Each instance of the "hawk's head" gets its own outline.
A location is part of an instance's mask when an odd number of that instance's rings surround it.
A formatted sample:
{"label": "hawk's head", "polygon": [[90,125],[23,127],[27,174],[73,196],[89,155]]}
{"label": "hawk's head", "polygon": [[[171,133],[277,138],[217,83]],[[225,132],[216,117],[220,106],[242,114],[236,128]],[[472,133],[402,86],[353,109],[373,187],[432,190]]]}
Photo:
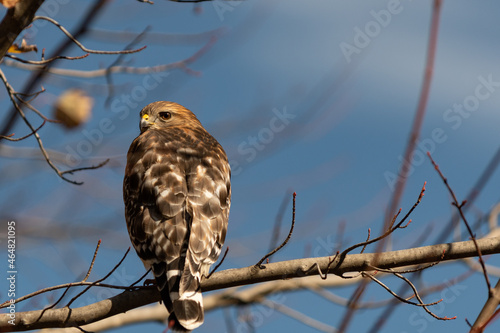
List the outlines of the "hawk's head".
{"label": "hawk's head", "polygon": [[150,104],[143,108],[140,113],[141,118],[140,125],[141,134],[149,128],[166,129],[173,127],[184,127],[188,126],[197,127],[201,127],[201,124],[194,114],[186,108],[174,102],[162,101],[158,101]]}

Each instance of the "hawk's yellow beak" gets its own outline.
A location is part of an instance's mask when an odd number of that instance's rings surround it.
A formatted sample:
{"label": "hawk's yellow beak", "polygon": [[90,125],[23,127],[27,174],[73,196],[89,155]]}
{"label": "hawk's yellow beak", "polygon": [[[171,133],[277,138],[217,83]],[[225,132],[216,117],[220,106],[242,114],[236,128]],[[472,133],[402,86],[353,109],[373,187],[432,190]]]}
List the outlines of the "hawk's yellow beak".
{"label": "hawk's yellow beak", "polygon": [[153,123],[149,121],[149,116],[148,114],[144,114],[140,122],[140,129],[141,133],[145,131],[148,127],[150,127]]}

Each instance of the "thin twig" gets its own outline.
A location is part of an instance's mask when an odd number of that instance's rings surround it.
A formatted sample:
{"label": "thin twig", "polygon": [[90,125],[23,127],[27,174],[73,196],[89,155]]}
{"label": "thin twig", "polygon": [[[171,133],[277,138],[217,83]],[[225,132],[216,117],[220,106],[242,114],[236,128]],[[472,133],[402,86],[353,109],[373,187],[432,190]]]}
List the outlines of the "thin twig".
{"label": "thin twig", "polygon": [[[130,290],[132,286],[128,285],[124,286],[108,284],[104,283],[88,282],[70,282],[72,283],[67,283],[55,286],[44,288],[34,292],[15,299],[16,304],[26,300],[45,293],[56,290],[76,287],[83,286],[90,286],[95,287],[115,289],[124,290]],[[0,303],[0,308],[6,308],[10,303],[10,301],[7,301],[1,304]],[[134,291],[136,289],[151,288],[146,286],[133,286]],[[141,279],[146,275],[146,273]]]}
{"label": "thin twig", "polygon": [[[475,271],[469,270],[457,277],[440,284],[434,285],[422,289],[418,292],[421,296],[425,296],[442,290],[464,280],[472,275]],[[312,286],[306,288],[327,300],[336,304],[346,307],[348,303],[348,299],[335,294],[321,286]],[[402,304],[396,299],[392,297],[384,300],[359,303],[357,305],[357,309],[363,309],[380,308],[385,307],[392,304]],[[412,293],[410,296],[404,297],[405,299],[410,300],[416,296]],[[399,292],[395,292],[399,295],[402,294]],[[403,285],[407,286],[406,284]]]}
{"label": "thin twig", "polygon": [[101,242],[101,239],[99,239],[99,240],[96,247],[90,266],[85,277],[82,281],[82,282],[86,282],[88,278],[89,277],[94,265]]}
{"label": "thin twig", "polygon": [[370,274],[366,272],[361,273],[363,277],[367,277],[369,278],[378,284],[391,294],[394,297],[400,301],[404,303],[416,306],[424,306],[422,307],[435,305],[441,302],[442,300],[430,303],[426,303],[426,304],[414,302],[408,300],[414,297],[404,298],[400,296],[393,291],[386,285],[378,279],[372,274]]}
{"label": "thin twig", "polygon": [[[66,289],[56,302],[55,302],[51,305],[43,309],[38,319],[39,320],[42,318],[46,311],[53,308],[58,305],[65,296],[70,289],[70,288],[74,286],[74,283],[70,283],[67,287]],[[96,248],[94,252],[93,258],[90,265],[86,275],[84,279],[80,282],[86,282],[92,270],[97,254],[99,248],[101,243],[100,239],[97,244]]]}
{"label": "thin twig", "polygon": [[[395,214],[389,225],[390,228],[385,231],[381,236],[365,242],[353,245],[345,250],[340,254],[340,259],[337,264],[336,268],[340,266],[348,253],[358,247],[367,245],[378,241],[392,234],[395,230],[399,229],[402,224],[419,204],[424,195],[426,182],[424,184],[417,200],[415,203],[405,216],[396,224],[394,224],[401,211],[401,209]],[[340,327],[340,331],[345,331],[353,316],[354,312],[357,308],[357,304],[361,298],[368,285],[368,281],[365,283],[363,279],[352,295],[349,301],[349,305],[341,323]],[[377,262],[376,258],[373,262]],[[378,250],[376,253],[380,253]]]}
{"label": "thin twig", "polygon": [[32,70],[37,69],[55,75],[85,78],[93,78],[106,76],[109,73],[119,73],[140,75],[158,72],[163,72],[175,69],[179,69],[191,75],[198,75],[199,73],[189,68],[188,65],[192,63],[209,50],[213,45],[217,39],[213,37],[200,49],[187,59],[185,59],[171,63],[154,66],[139,67],[127,66],[115,66],[94,70],[80,70],[57,68],[46,68],[42,66],[29,66],[9,60],[5,60],[4,63],[9,66],[27,70]]}
{"label": "thin twig", "polygon": [[[24,113],[22,109],[19,105],[16,100],[15,91],[8,81],[4,74],[0,68],[0,79],[4,84],[8,93],[10,99],[15,109],[21,117],[25,123],[31,131],[37,142],[40,150],[46,161],[49,165],[57,174],[60,178],[70,183],[77,185],[83,184],[83,182],[79,182],[71,180],[63,176],[67,173],[71,174],[74,172],[83,170],[96,169],[101,167],[109,161],[109,159],[102,163],[97,166],[94,166],[69,170],[63,172],[59,170],[55,164],[51,160],[47,152],[44,147],[40,136],[37,131],[29,121]],[[16,98],[19,99],[19,97]]]}
{"label": "thin twig", "polygon": [[[122,59],[127,55],[123,53],[118,55],[117,59],[107,68],[105,77],[107,82],[108,90],[108,96],[105,102],[106,107],[109,107],[111,99],[114,94],[114,86],[112,78],[112,73],[111,68],[121,63]],[[142,40],[145,34],[149,31],[151,27],[147,26],[144,30],[133,39],[123,50],[129,50],[133,48],[135,44]]]}
{"label": "thin twig", "polygon": [[50,17],[42,16],[36,16],[33,18],[33,22],[37,20],[45,20],[53,24],[57,27],[75,44],[86,53],[97,54],[130,54],[139,52],[145,49],[148,46],[144,46],[138,49],[132,50],[110,51],[95,50],[87,48],[82,44],[67,30],[58,22]]}
{"label": "thin twig", "polygon": [[143,279],[151,272],[152,268],[149,268],[141,277],[130,285],[129,288],[131,288],[135,286],[137,284]]}
{"label": "thin twig", "polygon": [[[25,101],[25,100],[21,98],[19,93],[15,92],[14,94],[19,102],[20,102],[28,108],[37,114],[39,117],[48,122],[55,123],[60,123],[60,121],[51,119],[48,118],[44,115],[37,109],[30,104],[29,101]],[[31,98],[30,101],[34,99],[35,98]],[[44,88],[43,91],[45,91]]]}
{"label": "thin twig", "polygon": [[370,244],[374,243],[384,238],[393,233],[397,229],[401,228],[402,223],[406,221],[409,216],[419,204],[421,201],[425,192],[426,181],[424,184],[420,192],[417,200],[412,207],[402,219],[395,225],[394,222],[401,211],[401,208],[392,220],[390,229],[386,230],[382,235],[370,240],[356,244],[350,247],[343,251],[340,255],[340,260],[337,266],[340,266],[344,257],[350,252],[359,247],[365,247]]}
{"label": "thin twig", "polygon": [[45,313],[47,311],[53,308],[63,300],[66,295],[73,285],[70,283],[66,288],[60,297],[53,303],[49,306],[45,307],[41,312],[39,317],[38,317],[37,321],[41,319]]}
{"label": "thin twig", "polygon": [[363,272],[363,276],[368,277],[375,282],[381,286],[397,299],[404,303],[411,304],[409,305],[419,306],[423,308],[426,312],[436,319],[441,320],[453,320],[457,318],[456,316],[451,318],[447,317],[440,317],[433,313],[428,307],[435,305],[443,301],[443,299],[435,302],[429,303],[424,303],[419,294],[416,288],[410,280],[399,274],[394,273],[394,275],[405,281],[410,287],[414,292],[415,297],[417,298],[418,302],[413,302],[398,295],[394,292],[387,286],[379,280],[377,279],[371,274]]}
{"label": "thin twig", "polygon": [[[488,163],[486,167],[482,172],[480,176],[472,187],[467,194],[466,199],[469,204],[463,207],[462,210],[465,214],[469,207],[473,207],[474,202],[482,191],[484,187],[488,182],[493,174],[500,164],[500,146]],[[434,242],[439,243],[446,241],[450,234],[449,230],[452,229],[458,220],[458,212],[451,217],[451,218],[443,229],[443,230]]]}
{"label": "thin twig", "polygon": [[33,135],[37,132],[46,124],[46,120],[43,120],[42,124],[32,132],[22,137],[18,138],[12,138],[12,135],[13,137],[15,133],[13,133],[7,136],[0,135],[0,137],[9,141],[20,141],[25,139]]}
{"label": "thin twig", "polygon": [[339,255],[339,251],[337,251],[336,255],[332,258],[334,259],[329,260],[328,264],[325,270],[325,273],[323,273],[320,266],[317,262],[306,271],[308,272],[315,268],[316,267],[320,277],[322,280],[326,280],[328,275],[328,272],[331,266],[335,261]]}
{"label": "thin twig", "polygon": [[452,205],[453,205],[457,208],[460,215],[468,231],[472,241],[473,241],[477,250],[478,255],[478,259],[482,268],[483,274],[487,285],[488,291],[488,297],[491,297],[492,291],[491,285],[489,279],[481,251],[477,243],[476,237],[471,229],[469,224],[462,209],[462,208],[466,203],[465,199],[460,205],[454,192],[448,182],[446,177],[443,174],[431,156],[430,152],[427,152],[428,157],[430,158],[431,162],[441,178],[447,188],[449,192],[452,197],[453,201]]}
{"label": "thin twig", "polygon": [[29,127],[37,141],[41,152],[47,162],[52,169],[63,179],[67,181],[76,185],[80,185],[83,184],[68,179],[62,176],[58,168],[54,165],[43,146],[42,140],[31,124],[27,119],[24,113],[19,105],[18,105],[14,96],[14,90],[7,80],[2,70],[0,68],[0,78],[3,82],[7,89],[8,94],[14,106],[18,113],[22,118],[27,126]]}
{"label": "thin twig", "polygon": [[290,239],[293,232],[295,221],[295,212],[296,204],[295,206],[296,200],[296,191],[295,193],[294,191],[293,196],[292,221],[291,226],[291,227],[287,237],[286,238],[281,245],[277,247],[273,250],[260,259],[258,263],[253,266],[260,268],[261,269],[265,268],[266,267],[261,265],[264,260],[272,255],[278,251],[286,245]]}
{"label": "thin twig", "polygon": [[[365,242],[365,243],[369,241],[370,239],[371,230],[372,229],[368,228],[368,232],[366,241]],[[360,253],[364,253],[365,250],[368,244],[365,244],[360,252]]]}
{"label": "thin twig", "polygon": [[31,97],[30,100],[24,102],[28,103],[30,102],[37,97],[42,93],[43,93],[46,91],[44,87],[40,87],[42,88],[40,90],[33,93],[27,94],[19,92],[16,92],[15,95],[17,97],[21,96],[26,97]]}
{"label": "thin twig", "polygon": [[210,278],[215,271],[219,268],[225,259],[229,249],[229,247],[227,247],[225,252],[221,260],[208,275],[207,277],[206,275],[206,279]]}
{"label": "thin twig", "polygon": [[130,246],[121,259],[110,272],[100,279],[95,281],[94,283],[88,286],[81,292],[71,299],[69,303],[65,306],[69,308],[71,304],[91,288],[97,283],[99,283],[107,279],[122,263],[128,254],[130,250]]}
{"label": "thin twig", "polygon": [[109,158],[104,161],[100,163],[97,165],[86,167],[77,168],[68,170],[60,173],[62,175],[67,173],[72,174],[75,172],[86,170],[92,170],[100,168],[107,164],[110,160]]}
{"label": "thin twig", "polygon": [[[284,214],[287,208],[289,201],[290,190],[287,190],[279,208],[276,216],[272,234],[270,241],[270,245],[268,251],[272,251],[275,247],[276,248],[279,237],[282,222]],[[271,258],[271,256],[269,256],[269,261]]]}
{"label": "thin twig", "polygon": [[[424,304],[424,303],[418,291],[411,281],[402,275],[397,273],[394,273],[394,275],[403,280],[408,284],[413,291],[415,296],[420,303],[420,304]],[[440,317],[431,312],[427,307],[428,306],[423,306],[424,310],[428,313],[435,318],[439,320],[453,320],[457,318],[456,316],[450,318],[445,316],[446,317]],[[430,304],[433,304],[431,305],[441,303],[442,299],[436,302]]]}
{"label": "thin twig", "polygon": [[84,329],[80,326],[76,326],[75,328],[79,330],[83,333],[93,333],[95,332],[90,332]]}
{"label": "thin twig", "polygon": [[38,61],[30,60],[26,60],[10,54],[6,54],[5,57],[18,61],[25,64],[36,65],[44,65],[56,60],[62,59],[69,60],[77,60],[82,59],[87,57],[91,54],[89,53],[88,53],[81,56],[69,57],[71,56],[56,56],[49,59],[45,59]]}

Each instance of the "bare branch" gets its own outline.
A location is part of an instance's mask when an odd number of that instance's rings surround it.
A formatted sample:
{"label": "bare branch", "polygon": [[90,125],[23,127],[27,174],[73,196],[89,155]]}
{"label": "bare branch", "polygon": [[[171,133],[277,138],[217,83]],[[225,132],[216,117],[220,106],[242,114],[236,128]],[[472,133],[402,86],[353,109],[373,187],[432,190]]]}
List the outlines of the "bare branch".
{"label": "bare branch", "polygon": [[41,20],[45,20],[51,23],[57,27],[75,44],[83,51],[87,53],[94,54],[108,54],[106,55],[115,54],[128,54],[140,52],[146,48],[146,45],[138,49],[131,50],[108,51],[88,49],[82,44],[68,31],[58,22],[50,17],[42,16],[35,16],[32,21]]}
{"label": "bare branch", "polygon": [[42,87],[40,90],[29,94],[22,93],[20,92],[16,92],[15,95],[17,97],[21,97],[19,96],[26,97],[30,97],[30,99],[25,102],[31,102],[34,98],[38,97],[38,95],[45,92],[46,91],[45,88]]}
{"label": "bare branch", "polygon": [[417,200],[412,207],[406,214],[398,223],[394,224],[401,211],[401,208],[391,221],[388,228],[382,235],[370,240],[370,239],[364,242],[359,243],[352,246],[343,251],[340,255],[340,259],[339,263],[341,263],[343,257],[355,249],[359,247],[363,247],[363,250],[368,245],[376,242],[385,238],[391,234],[398,229],[400,229],[402,225],[414,210],[420,203],[422,199],[426,189],[426,181],[424,184],[420,192]]}
{"label": "bare branch", "polygon": [[44,120],[40,126],[32,131],[31,133],[19,138],[12,138],[13,135],[14,137],[14,133],[11,134],[7,136],[0,135],[0,137],[9,141],[20,141],[25,139],[33,135],[37,132],[46,124],[46,120]]}
{"label": "bare branch", "polygon": [[[277,247],[277,241],[278,243],[280,233],[281,225],[289,200],[290,190],[287,190],[278,210],[278,212],[275,218],[275,222],[272,233],[270,241],[270,244],[268,252],[270,252]],[[271,254],[268,258],[269,262],[270,261],[272,256]]]}
{"label": "bare branch", "polygon": [[[279,294],[291,291],[304,290],[310,290],[317,293],[321,296],[328,300],[346,307],[349,300],[337,296],[325,290],[324,288],[347,286],[357,283],[362,279],[361,275],[356,278],[347,280],[337,276],[331,275],[329,279],[325,280],[321,280],[314,276],[297,279],[279,280],[258,284],[249,288],[231,288],[219,293],[212,293],[204,296],[204,310],[207,312],[214,310],[223,308],[225,311],[228,307],[237,305],[261,303],[262,299],[273,294]],[[168,313],[162,303],[150,306],[138,308],[105,319],[82,327],[91,332],[100,332],[114,328],[137,323],[148,322],[164,322],[168,317]],[[441,284],[431,286],[420,291],[420,295],[425,295],[439,291],[446,287],[459,282],[470,276],[471,270],[460,276]],[[372,308],[384,306],[393,302],[399,302],[394,297],[386,300],[375,302],[368,302],[359,305],[359,308]],[[68,328],[66,329],[49,329],[41,331],[44,333],[73,333],[78,332],[76,328]],[[379,273],[379,275],[388,275],[385,273]],[[235,331],[228,329],[228,333]]]}
{"label": "bare branch", "polygon": [[217,271],[217,269],[221,266],[225,259],[227,255],[229,248],[230,247],[227,247],[225,252],[221,260],[220,261],[208,275],[207,277],[206,275],[206,279],[210,278],[213,274],[213,273]]}
{"label": "bare branch", "polygon": [[[83,291],[78,294],[73,298],[70,301],[66,306],[69,309],[70,305],[91,288],[93,286],[105,280],[121,265],[128,254],[130,250],[130,247],[129,247],[119,262],[115,265],[113,269],[112,269],[102,278],[87,286]],[[93,266],[93,262],[92,262],[90,268]],[[83,282],[85,282],[86,278],[85,278]],[[90,271],[90,269],[89,268],[89,273]]]}
{"label": "bare branch", "polygon": [[394,297],[400,301],[411,305],[420,306],[424,307],[438,304],[441,301],[424,304],[425,303],[418,303],[410,301],[406,298],[404,298],[398,295],[394,292],[387,286],[379,280],[372,274],[366,273],[363,272],[362,275],[363,277],[367,277],[378,284],[391,294]]}
{"label": "bare branch", "polygon": [[[78,25],[74,34],[73,33],[74,38],[78,38],[86,32],[90,23],[98,17],[98,12],[103,9],[108,2],[105,0],[95,0],[83,17],[81,21]],[[37,70],[27,82],[25,86],[21,91],[26,94],[31,94],[34,90],[38,88],[39,82],[42,80],[46,73],[46,69],[49,68],[57,62],[57,59],[49,63],[40,69]],[[15,105],[13,105],[9,112],[7,119],[0,131],[0,134],[7,135],[20,117],[17,117],[18,111]],[[71,40],[65,39],[55,50],[50,58],[58,56],[64,53],[66,49],[70,47],[73,44]],[[17,4],[36,2],[32,0],[30,1],[21,1]],[[41,4],[42,1],[35,1]],[[30,16],[30,23],[33,16]],[[27,25],[23,25],[24,28]]]}
{"label": "bare branch", "polygon": [[100,239],[97,244],[92,260],[86,275],[82,281],[82,282],[86,282],[91,273],[92,270],[97,256],[97,254],[101,244],[101,239]]}
{"label": "bare branch", "polygon": [[172,63],[154,66],[141,67],[123,66],[112,66],[108,68],[104,68],[95,70],[79,70],[59,68],[46,68],[42,66],[24,64],[13,61],[4,60],[4,63],[8,66],[14,67],[26,70],[41,70],[54,75],[66,76],[84,78],[89,78],[102,77],[107,75],[120,73],[142,75],[157,72],[164,72],[169,70],[178,69],[183,70],[189,74],[198,74],[187,66],[195,61],[211,48],[217,39],[213,38],[191,56],[189,58]]}
{"label": "bare branch", "polygon": [[[8,326],[10,330],[22,331],[35,328],[79,326],[100,320],[159,300],[160,296],[156,288],[143,288],[138,290],[126,291],[109,299],[71,310],[66,308],[49,310],[37,321],[40,316],[41,310],[16,313],[15,326],[7,324],[7,314],[0,314],[0,330]],[[383,253],[348,254],[339,267],[330,267],[329,273],[339,275],[349,272],[369,271],[367,264],[376,260],[378,267],[384,269],[423,264],[439,261],[445,252],[443,261],[454,260],[478,255],[473,241],[460,242],[428,246],[413,249],[394,251]],[[309,270],[312,266],[317,264],[323,271],[327,271],[328,264],[331,259],[327,257],[294,260],[267,264],[265,269],[259,269],[254,266],[217,272],[209,279],[202,280],[202,290],[207,291],[268,281],[318,275],[317,270]],[[500,237],[476,240],[483,255],[500,253]]]}
{"label": "bare branch", "polygon": [[56,56],[49,59],[43,59],[39,61],[27,60],[18,57],[13,55],[7,54],[4,56],[6,57],[25,64],[36,65],[44,65],[51,62],[59,59],[72,60],[77,60],[82,59],[87,57],[91,53],[87,53],[87,54],[80,56],[71,57],[67,56]]}
{"label": "bare branch", "polygon": [[431,162],[441,178],[446,186],[449,192],[453,199],[453,205],[457,208],[460,215],[468,231],[472,241],[476,244],[478,255],[478,259],[481,265],[484,277],[487,285],[488,293],[488,297],[491,297],[493,291],[492,290],[491,286],[485,265],[480,248],[477,245],[476,238],[468,222],[462,209],[462,208],[466,203],[465,199],[461,204],[459,204],[455,194],[448,182],[446,177],[443,174],[429,152],[427,152],[428,157],[430,158]]}
{"label": "bare branch", "polygon": [[295,206],[296,198],[296,194],[294,191],[293,196],[293,202],[292,217],[292,221],[290,230],[288,235],[281,245],[277,247],[262,258],[259,261],[255,266],[261,269],[265,268],[265,267],[261,265],[264,260],[272,255],[277,252],[287,244],[292,235],[295,223],[295,212],[296,204]]}
{"label": "bare branch", "polygon": [[[106,72],[106,78],[108,89],[108,96],[106,99],[105,103],[106,107],[110,107],[111,100],[114,94],[114,86],[112,78],[112,74],[109,70],[107,74]],[[125,50],[128,50],[133,48],[138,42],[142,40],[148,30],[150,30],[149,26],[144,29],[144,31],[137,35],[125,48]],[[125,57],[126,53],[125,53],[118,55],[117,59],[109,66],[108,65],[108,70],[112,67],[113,67],[121,63],[123,58]]]}
{"label": "bare branch", "polygon": [[[39,148],[46,161],[49,165],[57,174],[60,178],[70,183],[77,185],[84,184],[81,182],[74,181],[69,179],[64,176],[67,173],[72,174],[75,172],[85,170],[96,169],[101,167],[105,165],[109,160],[109,159],[103,162],[96,166],[86,167],[68,170],[66,171],[60,171],[51,160],[47,152],[44,147],[41,139],[37,131],[30,122],[29,122],[21,108],[17,102],[15,97],[16,93],[13,88],[9,83],[2,70],[0,68],[0,79],[4,84],[6,88],[12,103],[20,116],[31,131],[30,135],[34,136],[39,146]],[[9,139],[9,137],[4,135],[5,139]]]}
{"label": "bare branch", "polygon": [[60,175],[68,174],[66,173],[72,174],[75,172],[86,170],[92,170],[100,168],[107,164],[110,160],[109,158],[104,161],[98,164],[93,166],[77,168],[68,170],[60,173],[62,174]]}

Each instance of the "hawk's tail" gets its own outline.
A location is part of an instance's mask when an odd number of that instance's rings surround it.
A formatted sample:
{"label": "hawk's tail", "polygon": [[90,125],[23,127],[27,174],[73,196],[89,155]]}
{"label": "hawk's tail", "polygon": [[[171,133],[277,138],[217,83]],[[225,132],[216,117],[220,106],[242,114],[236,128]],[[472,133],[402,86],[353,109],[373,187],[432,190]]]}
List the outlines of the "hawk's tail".
{"label": "hawk's tail", "polygon": [[188,332],[198,327],[203,323],[204,319],[203,303],[200,285],[200,274],[199,269],[186,261],[183,271],[177,270],[166,270],[166,264],[164,263],[153,265],[153,272],[164,303],[169,313],[168,326],[175,332]]}

